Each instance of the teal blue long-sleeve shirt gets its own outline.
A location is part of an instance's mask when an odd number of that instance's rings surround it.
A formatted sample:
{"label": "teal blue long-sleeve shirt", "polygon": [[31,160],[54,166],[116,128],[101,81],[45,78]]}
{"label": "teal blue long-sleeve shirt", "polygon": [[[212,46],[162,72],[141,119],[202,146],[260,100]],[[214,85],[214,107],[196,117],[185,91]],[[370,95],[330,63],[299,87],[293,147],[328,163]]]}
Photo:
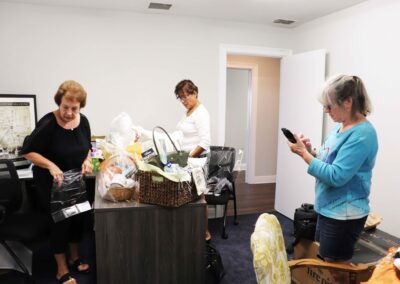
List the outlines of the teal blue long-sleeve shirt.
{"label": "teal blue long-sleeve shirt", "polygon": [[366,216],[370,212],[369,203],[369,197],[371,185],[372,171],[378,149],[378,143],[375,129],[369,121],[364,121],[343,132],[339,132],[340,124],[338,124],[328,137],[320,149],[316,157],[311,162],[308,168],[308,173],[316,178],[315,199],[315,208],[318,213],[327,217],[342,220],[357,219]]}

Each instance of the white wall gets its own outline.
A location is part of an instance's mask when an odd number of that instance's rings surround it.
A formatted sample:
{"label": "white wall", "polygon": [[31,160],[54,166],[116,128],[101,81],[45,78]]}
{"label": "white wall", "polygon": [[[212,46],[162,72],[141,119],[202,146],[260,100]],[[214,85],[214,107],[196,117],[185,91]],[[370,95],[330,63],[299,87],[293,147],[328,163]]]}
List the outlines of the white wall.
{"label": "white wall", "polygon": [[[184,110],[173,94],[176,83],[184,78],[191,78],[199,87],[199,98],[209,110],[212,121],[218,121],[218,82],[219,44],[236,44],[288,48],[290,31],[283,29],[221,21],[129,13],[125,12],[0,3],[0,93],[35,93],[38,97],[38,117],[56,108],[51,98],[61,82],[67,79],[74,79],[82,83],[88,93],[88,105],[83,111],[90,118],[93,134],[99,135],[107,133],[111,119],[122,111],[127,111],[136,123],[148,129],[159,124],[173,130]],[[213,123],[211,132],[212,140],[216,142],[219,124]]]}
{"label": "white wall", "polygon": [[[157,15],[144,15],[111,11],[60,8],[0,3],[0,93],[35,93],[38,97],[38,117],[56,108],[51,98],[62,80],[74,79],[82,83],[89,93],[88,105],[84,111],[92,122],[93,134],[106,134],[110,120],[121,111],[126,110],[136,123],[148,128],[160,124],[171,130],[184,110],[174,98],[173,87],[182,78],[192,78],[200,89],[199,99],[208,107],[212,121],[218,121],[218,51],[220,43],[295,49],[297,52],[323,48],[328,50],[328,75],[341,72],[359,74],[365,81],[374,106],[374,113],[370,118],[378,131],[380,148],[374,173],[371,200],[372,209],[384,217],[381,228],[400,237],[400,229],[397,210],[400,198],[398,164],[400,153],[397,146],[399,119],[396,115],[400,106],[399,68],[400,64],[400,40],[398,36],[398,16],[400,12],[400,0],[373,0],[325,17],[295,29],[282,29],[228,22]],[[212,123],[212,139],[216,140],[218,132],[218,123]]]}
{"label": "white wall", "polygon": [[252,81],[249,81],[250,71],[246,69],[242,69],[228,68],[227,73],[226,106],[226,113],[225,146],[230,146],[235,148],[244,150],[243,161],[246,161],[246,150],[247,120],[248,101],[249,83]]}
{"label": "white wall", "polygon": [[398,140],[400,136],[399,132],[400,88],[399,79],[400,53],[400,45],[398,16],[400,15],[400,0],[372,0],[348,9],[319,19],[296,29],[296,34],[294,38],[296,45],[294,49],[297,52],[325,48],[328,54],[327,76],[339,73],[357,74],[364,80],[374,108],[370,119],[378,132],[379,150],[373,176],[370,202],[372,210],[383,216],[383,221],[379,228],[400,237],[400,224],[398,211],[400,199],[400,169],[399,165],[400,153]]}

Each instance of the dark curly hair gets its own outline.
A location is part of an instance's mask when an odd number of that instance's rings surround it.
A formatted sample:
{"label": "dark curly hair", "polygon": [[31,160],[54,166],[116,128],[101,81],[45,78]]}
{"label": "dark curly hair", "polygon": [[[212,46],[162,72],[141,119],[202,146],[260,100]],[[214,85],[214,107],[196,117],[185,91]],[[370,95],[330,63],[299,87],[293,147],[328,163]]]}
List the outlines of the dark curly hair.
{"label": "dark curly hair", "polygon": [[174,93],[175,93],[177,99],[179,99],[181,94],[191,95],[195,94],[196,96],[198,93],[198,87],[190,80],[186,79],[181,81],[176,85]]}

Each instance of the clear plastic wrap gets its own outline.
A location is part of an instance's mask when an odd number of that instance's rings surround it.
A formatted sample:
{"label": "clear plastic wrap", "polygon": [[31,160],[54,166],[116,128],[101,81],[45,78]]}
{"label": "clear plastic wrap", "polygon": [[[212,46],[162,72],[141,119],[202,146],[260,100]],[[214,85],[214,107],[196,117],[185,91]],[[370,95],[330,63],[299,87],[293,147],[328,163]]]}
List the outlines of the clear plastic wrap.
{"label": "clear plastic wrap", "polygon": [[87,198],[85,184],[83,180],[83,176],[80,169],[75,169],[64,172],[64,178],[61,184],[54,182],[51,193],[51,212],[54,222],[58,222],[75,215],[92,209],[90,205]]}
{"label": "clear plastic wrap", "polygon": [[209,190],[208,194],[212,194],[217,195],[221,194],[223,190],[228,190],[232,191],[232,183],[234,180],[233,170],[235,162],[235,149],[228,147],[219,147],[215,146],[211,148],[211,153],[209,163],[208,172],[207,187]]}
{"label": "clear plastic wrap", "polygon": [[243,149],[239,149],[241,148],[237,149],[237,152],[236,159],[233,171],[240,171],[244,169],[242,169],[243,167],[243,159],[244,153]]}
{"label": "clear plastic wrap", "polygon": [[137,133],[133,129],[133,125],[131,117],[127,113],[123,112],[116,117],[112,120],[109,134],[107,140],[112,144],[116,146],[120,149],[126,149],[129,144],[133,142],[136,138]]}
{"label": "clear plastic wrap", "polygon": [[137,170],[135,162],[129,157],[126,154],[120,153],[109,158],[102,163],[97,179],[97,188],[102,198],[115,202],[138,199],[139,194],[139,185],[137,181],[135,181],[135,177]]}

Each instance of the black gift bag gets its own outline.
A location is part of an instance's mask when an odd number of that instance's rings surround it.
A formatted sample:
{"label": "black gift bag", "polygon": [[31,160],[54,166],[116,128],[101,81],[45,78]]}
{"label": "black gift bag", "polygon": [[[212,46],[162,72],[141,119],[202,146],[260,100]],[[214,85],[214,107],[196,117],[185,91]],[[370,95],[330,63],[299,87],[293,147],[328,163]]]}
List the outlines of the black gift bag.
{"label": "black gift bag", "polygon": [[221,281],[225,274],[224,265],[223,267],[222,259],[220,254],[217,250],[212,244],[206,243],[206,283],[209,284],[219,283]]}

